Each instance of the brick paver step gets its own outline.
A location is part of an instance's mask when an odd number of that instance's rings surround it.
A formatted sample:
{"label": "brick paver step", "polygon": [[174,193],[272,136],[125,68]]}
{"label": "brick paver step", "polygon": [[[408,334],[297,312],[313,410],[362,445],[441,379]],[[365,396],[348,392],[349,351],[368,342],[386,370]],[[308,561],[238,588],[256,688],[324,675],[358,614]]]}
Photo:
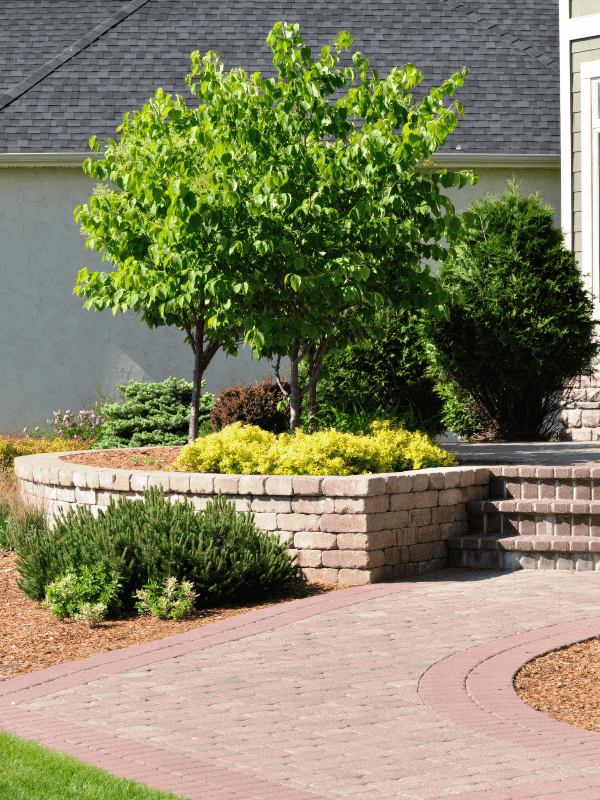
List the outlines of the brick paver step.
{"label": "brick paver step", "polygon": [[592,515],[600,517],[600,501],[588,501],[576,500],[572,501],[558,500],[513,500],[496,500],[472,501],[467,503],[467,509],[470,514],[490,514],[494,513],[540,515],[559,514],[582,515]]}
{"label": "brick paver step", "polygon": [[491,467],[490,497],[506,500],[596,500],[600,501],[600,467],[590,466],[553,467],[549,466],[513,466],[509,467]]}
{"label": "brick paver step", "polygon": [[516,568],[535,569],[600,570],[600,537],[586,536],[509,536],[491,534],[478,536],[472,535],[451,537],[447,542],[450,566],[480,569],[496,569],[511,570]]}

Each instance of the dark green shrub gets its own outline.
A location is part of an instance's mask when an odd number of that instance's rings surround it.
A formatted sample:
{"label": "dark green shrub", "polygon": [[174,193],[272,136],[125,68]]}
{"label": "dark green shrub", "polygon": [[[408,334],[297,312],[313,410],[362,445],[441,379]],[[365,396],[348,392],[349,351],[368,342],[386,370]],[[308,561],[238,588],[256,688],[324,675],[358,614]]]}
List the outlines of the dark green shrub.
{"label": "dark green shrub", "polygon": [[[443,402],[434,390],[434,380],[426,374],[428,364],[422,336],[420,317],[414,313],[385,308],[375,313],[372,319],[362,319],[362,336],[355,342],[339,349],[327,351],[317,386],[318,427],[334,426],[341,414],[368,418],[392,412],[394,417],[403,419],[408,430],[420,430],[434,436],[444,430],[441,418]],[[309,404],[305,403],[304,422]]]}
{"label": "dark green shrub", "polygon": [[[234,384],[232,388],[223,389],[215,399],[211,414],[212,429],[216,432],[237,421],[250,425],[255,425],[264,430],[277,434],[289,431],[290,408],[279,409],[278,405],[283,399],[283,395],[278,385],[265,376],[262,382],[247,386]],[[289,389],[289,384],[284,382],[284,388]]]}
{"label": "dark green shrub", "polygon": [[[105,449],[147,446],[187,445],[192,391],[192,384],[184,380],[170,378],[160,383],[152,383],[148,384],[131,382],[126,386],[116,387],[126,395],[123,404],[111,403],[102,406],[102,414],[106,420],[102,428],[102,432],[95,445],[95,449]],[[210,420],[210,412],[214,400],[213,395],[206,393],[200,397],[200,425],[207,425]]]}
{"label": "dark green shrub", "polygon": [[161,489],[153,488],[144,494],[144,502],[120,497],[117,504],[113,502],[95,518],[88,507],[78,507],[56,517],[55,529],[34,528],[14,537],[20,575],[19,586],[31,598],[42,601],[47,586],[63,575],[86,567],[120,575],[123,603],[131,605],[133,592],[149,584],[162,582],[169,577],[193,582],[199,604],[208,604],[223,598],[250,597],[259,596],[284,583],[297,573],[283,545],[271,535],[258,530],[250,513],[238,513],[233,505],[221,497],[209,502],[205,511],[196,512],[192,506],[184,502],[169,503]]}
{"label": "dark green shrub", "polygon": [[562,232],[554,227],[551,209],[542,205],[539,196],[521,197],[517,189],[512,188],[499,198],[488,198],[471,205],[463,215],[464,236],[454,255],[447,259],[440,271],[440,278],[446,287],[462,293],[465,304],[453,307],[446,321],[427,320],[426,332],[434,348],[435,363],[443,378],[448,378],[473,401],[473,407],[484,422],[487,438],[509,441],[542,440],[551,438],[572,379],[581,374],[588,374],[599,347],[593,341],[592,300],[584,286],[573,255],[564,245]]}

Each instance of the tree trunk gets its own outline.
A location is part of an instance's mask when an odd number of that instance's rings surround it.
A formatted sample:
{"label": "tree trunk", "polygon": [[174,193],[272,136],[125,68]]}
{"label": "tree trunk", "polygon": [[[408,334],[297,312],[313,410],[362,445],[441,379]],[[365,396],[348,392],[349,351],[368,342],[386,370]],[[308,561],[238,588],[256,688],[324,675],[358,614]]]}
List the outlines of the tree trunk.
{"label": "tree trunk", "polygon": [[294,436],[300,420],[300,393],[298,369],[298,347],[295,347],[294,357],[291,363],[289,404],[290,406],[290,435]]}
{"label": "tree trunk", "polygon": [[198,437],[199,419],[199,408],[202,384],[203,368],[202,362],[203,360],[203,328],[196,319],[195,335],[193,383],[188,440],[188,444],[192,444]]}
{"label": "tree trunk", "polygon": [[[316,416],[318,412],[317,393],[317,382],[316,380],[311,383],[309,391],[309,424],[312,417]],[[315,369],[314,348],[309,352],[309,376],[312,380]]]}

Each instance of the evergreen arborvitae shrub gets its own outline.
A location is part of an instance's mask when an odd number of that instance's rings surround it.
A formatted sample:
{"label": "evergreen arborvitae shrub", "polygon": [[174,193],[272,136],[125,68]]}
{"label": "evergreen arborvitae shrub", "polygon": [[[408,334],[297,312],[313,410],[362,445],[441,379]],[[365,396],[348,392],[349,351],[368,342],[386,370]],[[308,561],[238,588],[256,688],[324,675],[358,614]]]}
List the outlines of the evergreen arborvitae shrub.
{"label": "evergreen arborvitae shrub", "polygon": [[593,340],[592,300],[584,285],[572,253],[565,247],[562,232],[554,226],[552,210],[542,205],[538,195],[523,197],[512,187],[499,198],[487,198],[474,203],[463,215],[464,236],[455,253],[447,259],[440,271],[440,278],[446,287],[462,292],[465,304],[453,306],[446,321],[427,321],[426,332],[433,346],[433,358],[443,378],[448,378],[473,401],[472,406],[483,421],[487,438],[504,441],[546,440],[552,436],[572,380],[578,375],[589,374],[598,349]]}
{"label": "evergreen arborvitae shrub", "polygon": [[[232,388],[222,389],[220,394],[216,396],[210,417],[213,430],[218,432],[223,428],[235,422],[258,426],[262,429],[277,434],[289,431],[290,408],[279,410],[277,406],[283,399],[283,395],[278,385],[265,376],[262,382],[247,386],[243,384],[234,384]],[[284,388],[289,391],[289,383],[283,382]]]}
{"label": "evergreen arborvitae shrub", "polygon": [[318,416],[321,424],[333,424],[332,408],[349,412],[358,407],[368,415],[395,410],[395,417],[404,418],[407,428],[421,430],[434,436],[445,429],[441,419],[443,401],[434,390],[435,382],[427,373],[428,366],[420,316],[412,312],[385,308],[376,312],[372,319],[363,321],[363,334],[359,340],[340,349],[327,351],[317,386]]}
{"label": "evergreen arborvitae shrub", "polygon": [[144,493],[144,501],[120,497],[116,504],[111,497],[110,505],[95,518],[87,506],[72,508],[56,517],[53,531],[46,526],[21,527],[13,532],[20,587],[30,598],[41,601],[48,585],[69,572],[78,572],[83,568],[104,569],[107,574],[119,574],[123,591],[119,599],[131,608],[133,592],[151,583],[162,583],[169,577],[192,582],[200,604],[209,604],[224,598],[245,598],[261,596],[285,583],[296,575],[297,569],[286,552],[286,546],[275,537],[258,529],[250,512],[240,513],[222,495],[208,502],[206,509],[198,512],[187,502],[170,502],[161,489],[154,487]]}
{"label": "evergreen arborvitae shrub", "polygon": [[[192,384],[184,380],[178,380],[172,377],[160,383],[146,383],[131,382],[126,386],[116,387],[126,395],[123,404],[113,403],[102,405],[102,413],[106,420],[100,436],[95,445],[96,449],[126,448],[128,447],[185,445],[188,440]],[[209,423],[212,404],[214,399],[213,395],[206,393],[201,396],[199,421],[200,425]]]}

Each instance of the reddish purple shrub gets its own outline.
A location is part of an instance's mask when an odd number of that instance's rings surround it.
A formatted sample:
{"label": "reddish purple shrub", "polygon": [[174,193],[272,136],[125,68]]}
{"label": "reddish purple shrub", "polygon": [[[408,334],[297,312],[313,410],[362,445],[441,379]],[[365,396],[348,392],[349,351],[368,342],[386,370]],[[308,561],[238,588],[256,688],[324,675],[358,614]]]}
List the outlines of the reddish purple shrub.
{"label": "reddish purple shrub", "polygon": [[[255,425],[267,431],[277,434],[289,431],[289,421],[290,415],[289,408],[278,410],[277,405],[283,399],[283,395],[278,385],[274,383],[267,377],[263,377],[262,383],[253,385],[235,384],[230,388],[224,388],[216,398],[211,413],[211,423],[214,431],[219,431],[226,426],[238,421],[247,424]],[[284,383],[285,390],[289,390],[289,384]]]}

